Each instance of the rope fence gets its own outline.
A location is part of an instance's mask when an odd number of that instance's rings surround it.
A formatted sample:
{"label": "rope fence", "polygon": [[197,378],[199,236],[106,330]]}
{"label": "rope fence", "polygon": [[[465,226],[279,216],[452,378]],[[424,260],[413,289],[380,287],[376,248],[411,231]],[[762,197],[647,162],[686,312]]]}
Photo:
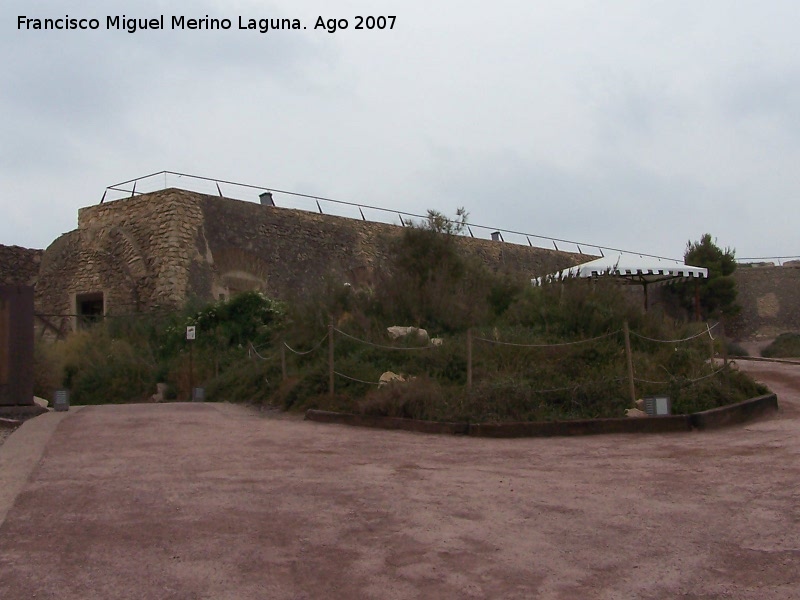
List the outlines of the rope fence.
{"label": "rope fence", "polygon": [[263,361],[270,361],[274,359],[274,356],[270,357],[265,357],[261,355],[253,344],[248,342],[248,358],[252,358],[254,356]]}
{"label": "rope fence", "polygon": [[329,334],[326,333],[320,341],[313,347],[307,351],[299,351],[294,349],[283,341],[283,346],[287,349],[294,354],[298,356],[303,356],[311,354],[317,351],[322,345],[328,337]]}
{"label": "rope fence", "polygon": [[380,386],[383,384],[380,382],[374,382],[366,381],[346,375],[337,371],[334,371],[334,374],[347,380],[368,385],[376,386]]}
{"label": "rope fence", "polygon": [[383,345],[378,344],[367,341],[346,333],[334,327],[334,331],[347,338],[375,348],[397,351],[408,351],[429,350],[435,346],[429,343],[427,346],[413,347],[402,347]]}
{"label": "rope fence", "polygon": [[[725,372],[728,367],[727,357],[722,367],[700,377],[688,378],[672,376],[666,380],[649,379],[636,374],[633,354],[630,343],[632,337],[659,344],[674,344],[689,343],[707,335],[711,344],[710,364],[714,369],[714,338],[711,332],[722,324],[706,324],[704,330],[685,337],[670,339],[653,338],[629,329],[626,321],[624,328],[589,338],[556,343],[527,343],[511,342],[474,335],[469,329],[466,336],[467,380],[466,387],[469,391],[473,386],[473,342],[479,342],[487,345],[526,349],[539,349],[573,347],[616,337],[623,335],[625,343],[625,356],[628,373],[624,376],[575,382],[567,386],[528,390],[533,394],[546,394],[564,392],[572,392],[598,385],[628,383],[631,401],[636,404],[636,385],[655,386],[673,386],[686,387],[717,376]],[[328,343],[327,363],[329,378],[328,392],[332,397],[335,393],[336,378],[364,385],[379,387],[387,382],[371,381],[361,377],[355,377],[336,368],[336,338],[340,337],[364,346],[391,352],[401,351],[413,352],[424,350],[434,352],[441,347],[430,343],[423,346],[406,346],[382,344],[347,333],[331,324],[326,334],[309,350],[299,351],[284,341],[280,344],[283,379],[288,378],[286,355],[286,350],[299,357],[307,356],[319,351],[327,339]],[[247,351],[261,360],[274,360],[275,357],[263,357],[251,343]],[[414,336],[413,330],[407,335]]]}
{"label": "rope fence", "polygon": [[724,365],[720,368],[707,375],[692,379],[683,379],[675,378],[671,381],[655,381],[637,378],[633,378],[635,382],[657,385],[669,385],[677,382],[679,384],[688,386],[715,376],[721,373],[727,369],[729,365]]}
{"label": "rope fence", "polygon": [[569,342],[546,344],[525,344],[506,342],[480,337],[473,337],[472,339],[476,341],[480,341],[492,344],[507,346],[526,348],[540,348],[561,347],[577,345],[588,343],[614,336],[622,332],[622,330],[617,330],[612,332],[595,337]]}
{"label": "rope fence", "polygon": [[656,343],[667,343],[671,344],[676,343],[681,343],[707,335],[713,340],[714,339],[710,331],[720,325],[719,322],[711,326],[707,326],[707,330],[685,338],[677,339],[661,339],[651,338],[635,332],[631,330],[630,334],[635,337]]}
{"label": "rope fence", "polygon": [[[627,377],[577,382],[568,386],[529,390],[533,394],[543,394],[573,391],[604,383],[618,383],[627,380],[632,403],[636,402],[636,385],[657,386],[690,386],[717,376],[725,372],[729,366],[726,346],[724,341],[721,345],[723,364],[721,368],[714,368],[716,356],[715,339],[724,339],[724,327],[722,321],[712,324],[706,323],[703,331],[684,337],[671,339],[654,338],[629,329],[627,321],[623,328],[589,338],[553,343],[525,343],[500,340],[473,334],[471,329],[466,332],[466,347],[467,391],[473,388],[473,345],[475,341],[485,345],[524,349],[541,349],[574,347],[616,337],[623,333],[627,368]],[[707,336],[710,346],[709,363],[714,371],[692,379],[672,376],[666,380],[656,380],[636,375],[630,341],[631,337],[657,344],[679,344],[691,342]],[[422,351],[435,352],[439,346],[430,342],[423,346],[403,346],[378,343],[352,335],[330,324],[326,333],[309,350],[299,350],[291,346],[285,341],[281,341],[279,355],[283,380],[288,379],[287,350],[296,357],[307,357],[321,350],[327,339],[328,349],[329,395],[335,395],[335,377],[369,386],[381,386],[383,382],[369,381],[349,375],[335,369],[335,339],[337,335],[353,342],[372,348],[393,352],[415,352]],[[263,362],[273,362],[279,357],[274,354],[263,355],[258,349],[268,347],[268,343],[258,347],[248,341],[246,354],[250,360],[257,359]],[[58,326],[48,320],[57,317],[64,319],[76,316],[71,314],[35,314],[48,326],[58,332]],[[138,314],[132,315],[114,315],[122,318],[132,316],[142,316]],[[718,329],[716,338],[711,332]],[[406,337],[414,336],[413,330]]]}

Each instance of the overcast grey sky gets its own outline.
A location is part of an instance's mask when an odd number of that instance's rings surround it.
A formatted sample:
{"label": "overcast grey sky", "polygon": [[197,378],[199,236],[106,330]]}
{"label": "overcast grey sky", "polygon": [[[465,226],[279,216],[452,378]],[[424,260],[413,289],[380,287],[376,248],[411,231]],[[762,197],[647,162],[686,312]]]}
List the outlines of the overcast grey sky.
{"label": "overcast grey sky", "polygon": [[[45,248],[56,236],[77,226],[77,209],[98,202],[107,185],[161,170],[173,170],[420,213],[431,208],[450,214],[463,205],[474,223],[679,258],[687,242],[709,232],[741,257],[800,254],[798,203],[800,193],[800,3],[793,1],[620,0],[376,2],[291,0],[43,2],[4,0],[0,6],[0,187],[3,210],[0,243]],[[19,15],[43,18],[96,17],[102,26],[98,31],[18,31]],[[234,27],[227,31],[175,31],[168,28],[172,16],[230,18]],[[107,15],[147,18],[165,15],[166,31],[106,31]],[[298,18],[306,30],[261,32],[238,30],[238,18]],[[355,15],[396,15],[393,30],[356,31]],[[349,19],[350,28],[332,34],[313,28],[317,17]]]}

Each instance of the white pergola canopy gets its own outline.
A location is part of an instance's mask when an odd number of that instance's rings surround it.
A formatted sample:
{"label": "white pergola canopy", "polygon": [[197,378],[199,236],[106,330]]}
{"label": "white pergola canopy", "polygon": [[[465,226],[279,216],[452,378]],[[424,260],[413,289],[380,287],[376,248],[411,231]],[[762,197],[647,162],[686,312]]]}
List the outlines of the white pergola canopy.
{"label": "white pergola canopy", "polygon": [[703,278],[708,277],[708,270],[704,267],[694,267],[686,265],[679,261],[666,258],[656,258],[634,254],[620,254],[613,256],[605,256],[560,272],[561,277],[599,277],[604,276],[630,278],[632,283],[656,283],[672,281],[679,279]]}
{"label": "white pergola canopy", "polygon": [[[707,268],[686,265],[676,260],[621,253],[616,255],[604,257],[542,277],[530,280],[533,285],[539,285],[548,281],[558,281],[570,278],[580,278],[591,279],[603,277],[610,277],[627,284],[642,286],[645,312],[649,306],[648,285],[663,285],[670,282],[691,279],[697,281],[708,277]],[[696,312],[698,307],[696,298]]]}
{"label": "white pergola canopy", "polygon": [[638,284],[646,286],[650,284],[662,284],[683,279],[708,278],[707,268],[686,265],[679,261],[675,260],[620,253],[616,255],[598,258],[589,262],[542,277],[533,279],[532,283],[537,286],[548,280],[560,280],[572,277],[585,278],[610,277],[624,280],[631,284]]}

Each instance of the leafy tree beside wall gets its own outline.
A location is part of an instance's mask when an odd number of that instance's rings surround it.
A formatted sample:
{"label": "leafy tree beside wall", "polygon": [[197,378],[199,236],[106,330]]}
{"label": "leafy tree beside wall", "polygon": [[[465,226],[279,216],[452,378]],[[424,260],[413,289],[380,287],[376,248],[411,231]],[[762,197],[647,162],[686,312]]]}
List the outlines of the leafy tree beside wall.
{"label": "leafy tree beside wall", "polygon": [[699,306],[702,319],[717,318],[722,315],[733,316],[739,313],[741,308],[736,302],[737,293],[736,284],[733,274],[736,268],[735,250],[731,248],[721,249],[708,232],[698,241],[687,243],[684,260],[687,265],[708,268],[708,276],[705,280],[682,282],[674,285],[674,290],[684,306],[694,314],[696,297],[699,297]]}

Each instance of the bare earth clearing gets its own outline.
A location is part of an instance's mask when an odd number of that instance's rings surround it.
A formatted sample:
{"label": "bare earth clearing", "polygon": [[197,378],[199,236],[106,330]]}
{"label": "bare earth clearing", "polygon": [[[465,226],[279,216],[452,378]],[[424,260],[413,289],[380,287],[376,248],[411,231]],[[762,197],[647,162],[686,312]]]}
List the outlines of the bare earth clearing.
{"label": "bare earth clearing", "polygon": [[[42,458],[20,481],[21,490],[0,527],[0,598],[15,599],[158,598],[162,599],[305,598],[507,598],[800,599],[800,366],[741,362],[742,366],[777,392],[782,411],[767,420],[711,433],[507,440],[472,439],[351,428],[259,414],[237,406],[189,404],[88,407],[52,423]],[[4,456],[24,451],[28,429],[60,415],[51,413],[23,425],[0,448],[0,491],[14,475]]]}

